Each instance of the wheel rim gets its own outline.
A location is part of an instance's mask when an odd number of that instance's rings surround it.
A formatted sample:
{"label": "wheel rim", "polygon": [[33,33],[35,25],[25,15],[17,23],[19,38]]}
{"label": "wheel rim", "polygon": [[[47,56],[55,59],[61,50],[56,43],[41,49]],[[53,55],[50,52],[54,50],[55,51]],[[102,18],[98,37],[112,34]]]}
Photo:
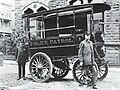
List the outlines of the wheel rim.
{"label": "wheel rim", "polygon": [[50,76],[52,68],[52,64],[49,57],[45,54],[43,53],[36,53],[36,54],[32,56],[30,64],[30,72],[33,79],[34,80],[38,82],[43,82],[48,80]]}

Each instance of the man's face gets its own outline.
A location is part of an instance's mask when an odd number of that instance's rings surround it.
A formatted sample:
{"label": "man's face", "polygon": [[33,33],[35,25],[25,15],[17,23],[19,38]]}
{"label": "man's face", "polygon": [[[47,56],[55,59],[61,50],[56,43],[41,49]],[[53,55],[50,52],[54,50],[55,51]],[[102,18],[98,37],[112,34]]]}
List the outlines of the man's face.
{"label": "man's face", "polygon": [[90,35],[85,35],[85,39],[88,40],[90,39]]}

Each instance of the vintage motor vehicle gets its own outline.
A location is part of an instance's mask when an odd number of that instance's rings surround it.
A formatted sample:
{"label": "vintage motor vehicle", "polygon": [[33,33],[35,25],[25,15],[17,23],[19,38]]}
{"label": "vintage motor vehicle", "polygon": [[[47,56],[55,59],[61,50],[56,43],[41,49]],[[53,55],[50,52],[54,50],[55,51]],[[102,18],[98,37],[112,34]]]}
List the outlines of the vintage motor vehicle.
{"label": "vintage motor vehicle", "polygon": [[[26,35],[29,40],[29,47],[30,63],[29,67],[30,73],[33,79],[34,80],[38,82],[43,82],[47,81],[50,77],[51,75],[55,77],[53,78],[60,79],[61,79],[65,77],[71,69],[70,66],[71,63],[74,63],[73,68],[73,76],[79,83],[81,75],[77,75],[77,69],[78,66],[79,68],[78,51],[80,42],[84,39],[83,36],[84,34],[88,29],[91,33],[92,37],[91,39],[94,43],[96,66],[98,66],[98,74],[99,72],[98,78],[99,80],[103,80],[106,76],[108,72],[108,64],[104,59],[104,55],[105,57],[103,50],[101,49],[104,45],[104,40],[102,40],[101,34],[104,34],[104,13],[106,10],[110,10],[110,6],[108,4],[102,3],[94,3],[90,4],[85,4],[72,6],[68,6],[50,10],[46,10],[35,13],[25,14],[22,16],[24,23],[24,29],[26,33]],[[96,18],[99,13],[99,16],[101,16],[96,24]],[[101,25],[101,27],[99,28],[95,28],[95,24]],[[78,68],[78,72],[82,70]],[[85,84],[84,82],[81,83]]]}

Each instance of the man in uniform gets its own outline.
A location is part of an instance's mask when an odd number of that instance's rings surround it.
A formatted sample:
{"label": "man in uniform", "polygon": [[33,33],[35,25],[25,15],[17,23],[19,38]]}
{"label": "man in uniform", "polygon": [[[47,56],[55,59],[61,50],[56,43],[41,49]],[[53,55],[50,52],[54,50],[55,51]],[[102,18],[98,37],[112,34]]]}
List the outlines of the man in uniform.
{"label": "man in uniform", "polygon": [[25,79],[25,68],[26,62],[28,59],[28,50],[23,41],[20,41],[18,46],[16,52],[15,58],[18,63],[18,76],[19,76],[17,80],[21,79],[22,77],[24,81]]}
{"label": "man in uniform", "polygon": [[92,69],[92,75],[93,73],[92,82],[92,88],[94,89],[98,89],[94,86],[96,86],[96,84],[98,72],[96,72],[95,68],[94,64],[95,66],[94,55],[93,44],[91,40],[90,42],[90,34],[91,33],[87,32],[85,34],[85,40],[84,40],[80,43],[79,48],[78,54],[80,61],[83,61],[83,66],[84,64],[83,71],[86,70],[87,67],[94,67],[94,69]]}

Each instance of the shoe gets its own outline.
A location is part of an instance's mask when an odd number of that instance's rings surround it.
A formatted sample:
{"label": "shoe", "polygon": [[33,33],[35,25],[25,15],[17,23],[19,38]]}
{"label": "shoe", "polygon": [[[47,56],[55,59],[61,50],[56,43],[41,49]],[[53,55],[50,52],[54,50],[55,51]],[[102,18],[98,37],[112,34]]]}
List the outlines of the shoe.
{"label": "shoe", "polygon": [[97,87],[95,86],[91,87],[94,89],[97,89]]}
{"label": "shoe", "polygon": [[20,80],[22,78],[18,77],[17,80]]}
{"label": "shoe", "polygon": [[24,78],[23,76],[23,80],[26,80],[25,76]]}

